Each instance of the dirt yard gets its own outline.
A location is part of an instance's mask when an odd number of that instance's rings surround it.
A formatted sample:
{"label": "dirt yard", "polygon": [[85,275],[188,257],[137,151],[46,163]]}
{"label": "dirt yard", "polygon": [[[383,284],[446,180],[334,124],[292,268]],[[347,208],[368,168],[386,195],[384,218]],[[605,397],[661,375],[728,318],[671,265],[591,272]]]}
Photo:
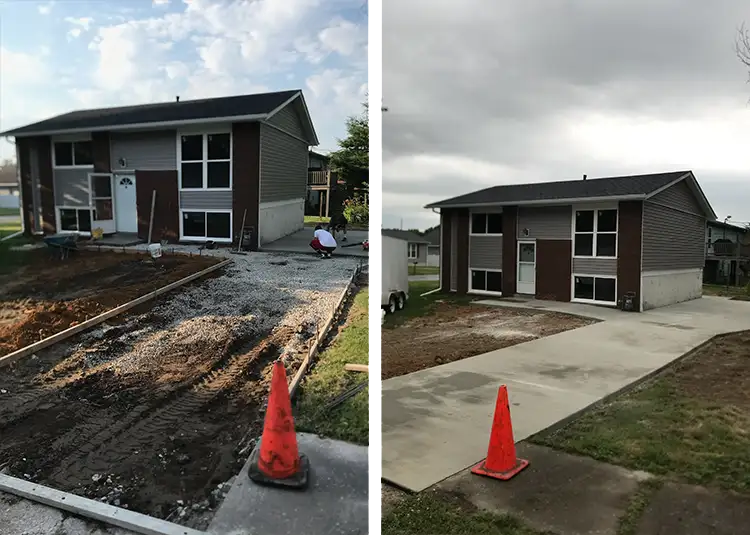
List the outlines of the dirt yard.
{"label": "dirt yard", "polygon": [[24,265],[0,277],[0,356],[10,353],[143,295],[215,264],[219,259],[212,257],[165,256],[155,262],[146,256],[109,252],[80,252],[65,260],[54,258],[43,248],[24,253]]}
{"label": "dirt yard", "polygon": [[40,352],[0,372],[0,467],[12,475],[200,529],[204,529],[229,486],[228,480],[237,474],[261,430],[271,362],[281,355],[291,376],[297,367],[316,329],[330,312],[357,263],[344,259],[322,262],[306,257],[255,254],[235,259],[222,275],[192,285],[155,302],[148,310],[131,314]]}
{"label": "dirt yard", "polygon": [[382,378],[386,379],[473,356],[590,324],[596,321],[571,315],[520,309],[453,303],[444,301],[435,303],[431,314],[415,318],[396,328],[382,330]]}

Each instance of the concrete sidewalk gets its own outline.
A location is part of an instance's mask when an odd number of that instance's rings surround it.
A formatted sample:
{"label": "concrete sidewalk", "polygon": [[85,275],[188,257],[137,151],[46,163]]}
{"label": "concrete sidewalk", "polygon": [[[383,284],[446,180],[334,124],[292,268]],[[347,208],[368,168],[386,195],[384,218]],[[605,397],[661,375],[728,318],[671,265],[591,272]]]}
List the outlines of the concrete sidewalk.
{"label": "concrete sidewalk", "polygon": [[[600,323],[383,381],[383,479],[411,491],[420,491],[468,467],[485,457],[498,385],[508,384],[515,437],[517,442],[552,425],[665,365],[717,334],[750,329],[750,303],[710,297],[642,313],[616,313]],[[556,303],[559,310],[581,315],[581,305]]]}
{"label": "concrete sidewalk", "polygon": [[[284,252],[310,254],[314,253],[309,244],[313,236],[314,228],[305,228],[288,236],[262,246],[260,251],[269,252]],[[352,230],[347,232],[347,241],[342,241],[343,233],[337,233],[336,238],[338,246],[333,256],[351,256],[367,258],[369,255],[368,251],[363,250],[361,245],[346,247],[342,246],[363,242],[369,236],[367,231]]]}

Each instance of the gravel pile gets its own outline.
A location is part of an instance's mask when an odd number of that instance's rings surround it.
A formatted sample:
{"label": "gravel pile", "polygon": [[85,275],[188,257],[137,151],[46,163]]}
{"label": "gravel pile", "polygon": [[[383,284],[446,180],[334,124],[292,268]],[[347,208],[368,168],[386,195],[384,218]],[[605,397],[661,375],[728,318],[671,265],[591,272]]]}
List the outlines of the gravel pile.
{"label": "gravel pile", "polygon": [[301,333],[284,348],[286,352],[297,352],[318,327],[323,324],[336,305],[339,296],[358,265],[357,259],[343,257],[326,260],[300,255],[261,253],[253,253],[246,256],[230,255],[224,251],[208,251],[213,255],[230,257],[233,261],[220,276],[204,280],[177,291],[146,314],[131,318],[117,339],[118,344],[128,346],[123,355],[122,347],[112,347],[105,342],[105,334],[113,328],[105,324],[84,336],[78,348],[84,351],[87,365],[98,366],[116,358],[111,364],[121,373],[135,372],[141,367],[157,361],[165,348],[183,344],[205,344],[212,347],[225,341],[261,334],[283,326],[292,328]]}

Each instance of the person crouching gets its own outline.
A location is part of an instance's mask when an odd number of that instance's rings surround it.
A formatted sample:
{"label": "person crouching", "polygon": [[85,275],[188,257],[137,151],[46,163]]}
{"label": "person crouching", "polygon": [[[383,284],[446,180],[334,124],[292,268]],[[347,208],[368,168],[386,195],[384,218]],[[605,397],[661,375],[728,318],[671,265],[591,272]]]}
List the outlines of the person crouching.
{"label": "person crouching", "polygon": [[313,238],[310,245],[316,252],[320,256],[323,258],[331,258],[333,251],[337,248],[337,244],[331,233],[323,229],[321,225],[316,225]]}

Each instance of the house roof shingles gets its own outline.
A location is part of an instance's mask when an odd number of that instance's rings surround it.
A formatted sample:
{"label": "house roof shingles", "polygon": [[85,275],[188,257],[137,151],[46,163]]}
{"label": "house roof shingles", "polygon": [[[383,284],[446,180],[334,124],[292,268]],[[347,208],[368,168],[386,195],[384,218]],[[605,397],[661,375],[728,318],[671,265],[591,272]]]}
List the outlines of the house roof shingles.
{"label": "house roof shingles", "polygon": [[427,239],[413,232],[395,229],[382,229],[382,235],[403,240],[407,241],[411,243],[431,243]]}
{"label": "house roof shingles", "polygon": [[226,118],[268,114],[302,91],[289,90],[276,92],[194,100],[179,101],[131,106],[73,111],[5,132],[0,133],[4,136],[28,135],[43,132],[112,127],[140,124],[185,121],[216,118]]}
{"label": "house roof shingles", "polygon": [[666,173],[572,180],[551,182],[496,186],[427,205],[426,208],[433,208],[487,204],[520,203],[527,202],[610,197],[645,196],[675,181],[691,171],[678,171]]}

